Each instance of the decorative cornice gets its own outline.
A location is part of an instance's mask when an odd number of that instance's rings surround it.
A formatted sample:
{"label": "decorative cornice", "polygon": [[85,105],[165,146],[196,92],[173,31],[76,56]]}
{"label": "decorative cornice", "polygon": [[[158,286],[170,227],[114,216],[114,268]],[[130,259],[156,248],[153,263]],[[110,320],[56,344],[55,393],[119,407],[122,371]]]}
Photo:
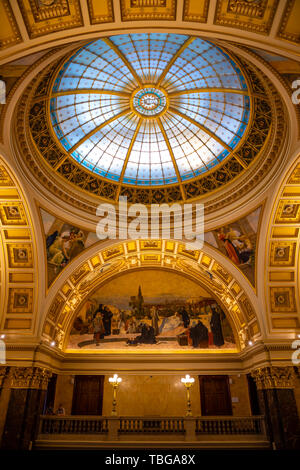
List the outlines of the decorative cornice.
{"label": "decorative cornice", "polygon": [[11,388],[25,388],[46,390],[48,385],[49,380],[52,376],[52,372],[45,368],[33,367],[12,367],[10,372]]}
{"label": "decorative cornice", "polygon": [[255,370],[251,372],[251,376],[254,378],[258,390],[275,389],[294,389],[294,372],[292,367],[264,367]]}

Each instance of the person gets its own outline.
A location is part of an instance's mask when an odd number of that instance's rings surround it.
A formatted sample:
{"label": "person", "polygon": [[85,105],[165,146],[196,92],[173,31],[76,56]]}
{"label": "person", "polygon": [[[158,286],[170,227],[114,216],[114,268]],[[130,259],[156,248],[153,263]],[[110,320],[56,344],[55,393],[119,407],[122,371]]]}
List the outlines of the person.
{"label": "person", "polygon": [[224,339],[222,329],[221,321],[219,312],[215,308],[211,307],[212,313],[212,314],[210,322],[211,329],[213,336],[213,341],[216,346],[220,347],[220,346],[224,345]]}
{"label": "person", "polygon": [[53,406],[49,406],[46,410],[45,414],[48,415],[54,415],[54,411]]}
{"label": "person", "polygon": [[129,334],[132,334],[137,332],[137,322],[135,317],[133,316],[130,318],[129,319],[127,324],[127,328],[126,332]]}
{"label": "person", "polygon": [[150,310],[151,322],[152,327],[154,328],[155,334],[156,335],[160,334],[159,333],[159,328],[158,324],[159,320],[159,316],[157,310],[157,308],[153,305]]}
{"label": "person", "polygon": [[98,310],[94,315],[93,321],[92,322],[94,335],[94,339],[96,342],[96,346],[98,346],[101,338],[103,338],[103,337],[105,333],[105,329],[104,327],[101,313]]}
{"label": "person", "polygon": [[240,263],[240,261],[238,253],[235,246],[234,246],[232,242],[227,236],[228,235],[223,233],[225,232],[221,229],[221,230],[218,235],[219,240],[223,242],[224,244],[224,246],[228,256],[234,264],[239,265]]}
{"label": "person", "polygon": [[84,241],[84,233],[80,230],[72,230],[70,236],[70,240],[68,252],[68,257],[70,261],[73,259],[84,250],[85,246]]}
{"label": "person", "polygon": [[188,327],[190,323],[190,318],[188,313],[185,308],[184,306],[180,311],[180,315],[181,315],[184,327],[184,328],[188,328]]}
{"label": "person", "polygon": [[56,411],[56,415],[65,415],[65,410],[62,404],[60,402],[58,409]]}
{"label": "person", "polygon": [[153,327],[145,323],[144,322],[141,326],[141,335],[138,336],[132,340],[128,340],[127,343],[129,345],[135,345],[143,343],[146,344],[156,344],[155,332]]}
{"label": "person", "polygon": [[208,342],[209,338],[208,334],[208,330],[201,320],[199,320],[197,324],[194,325],[189,328],[189,334],[192,341],[192,345],[194,348],[198,347],[207,348],[208,346]]}
{"label": "person", "polygon": [[103,310],[102,317],[104,328],[104,335],[107,336],[111,335],[111,322],[113,315],[109,308],[108,307],[104,307]]}
{"label": "person", "polygon": [[182,321],[181,317],[178,312],[175,312],[175,314],[171,316],[163,318],[162,322],[159,328],[159,334],[166,333],[171,331],[175,331],[178,327],[182,325]]}

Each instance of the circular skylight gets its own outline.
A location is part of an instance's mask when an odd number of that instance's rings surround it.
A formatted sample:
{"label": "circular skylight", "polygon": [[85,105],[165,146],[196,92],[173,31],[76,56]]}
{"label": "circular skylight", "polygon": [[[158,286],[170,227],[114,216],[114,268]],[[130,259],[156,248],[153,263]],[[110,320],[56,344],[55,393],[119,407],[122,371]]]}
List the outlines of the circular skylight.
{"label": "circular skylight", "polygon": [[94,41],[79,49],[61,68],[54,81],[50,103],[50,116],[55,133],[65,150],[80,164],[102,177],[125,184],[142,186],[171,184],[189,180],[210,170],[224,160],[236,148],[244,134],[249,120],[250,102],[246,81],[237,64],[221,49],[210,42],[199,38],[175,34],[150,33],[112,36]]}

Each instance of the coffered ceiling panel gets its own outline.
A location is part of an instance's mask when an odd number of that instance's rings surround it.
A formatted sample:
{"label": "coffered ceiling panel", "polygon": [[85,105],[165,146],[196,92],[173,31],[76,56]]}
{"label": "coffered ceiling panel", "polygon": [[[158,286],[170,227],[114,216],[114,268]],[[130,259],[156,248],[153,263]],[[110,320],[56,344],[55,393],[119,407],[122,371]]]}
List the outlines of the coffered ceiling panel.
{"label": "coffered ceiling panel", "polygon": [[288,1],[283,15],[278,33],[279,37],[286,40],[299,43],[300,41],[299,27],[300,7],[300,2],[297,0]]}
{"label": "coffered ceiling panel", "polygon": [[207,0],[185,0],[184,4],[183,19],[185,21],[190,21],[204,23],[207,21],[207,17],[209,5],[209,1]]}
{"label": "coffered ceiling panel", "polygon": [[0,16],[1,20],[0,37],[0,47],[1,49],[12,46],[22,41],[18,26],[12,10],[8,0],[2,0],[0,3]]}
{"label": "coffered ceiling panel", "polygon": [[215,24],[243,29],[260,33],[268,34],[270,30],[272,23],[278,4],[278,0],[258,0],[254,1],[242,0],[218,0],[215,18]]}
{"label": "coffered ceiling panel", "polygon": [[176,0],[121,0],[121,12],[123,21],[150,20],[176,20]]}
{"label": "coffered ceiling panel", "polygon": [[96,24],[110,22],[114,21],[113,3],[112,0],[88,0],[88,8],[89,12],[90,20],[92,24]]}
{"label": "coffered ceiling panel", "polygon": [[79,0],[19,0],[18,3],[30,38],[34,38],[56,31],[64,30],[77,27],[83,25]]}

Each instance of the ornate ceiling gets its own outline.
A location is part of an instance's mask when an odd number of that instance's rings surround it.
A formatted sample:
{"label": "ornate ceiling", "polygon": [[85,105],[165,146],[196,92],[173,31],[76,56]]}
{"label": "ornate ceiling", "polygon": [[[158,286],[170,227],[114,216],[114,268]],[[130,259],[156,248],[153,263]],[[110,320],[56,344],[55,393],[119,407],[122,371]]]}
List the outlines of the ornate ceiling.
{"label": "ornate ceiling", "polygon": [[[8,156],[9,166],[1,161],[1,313],[1,330],[8,334],[55,340],[61,349],[79,304],[96,285],[123,272],[154,266],[160,269],[172,269],[212,289],[230,316],[242,342],[250,338],[267,343],[276,340],[276,360],[284,360],[284,353],[278,354],[277,340],[287,341],[299,331],[299,168],[295,162],[299,154],[299,108],[291,103],[291,81],[299,76],[299,28],[300,2],[287,0],[177,0],[3,0],[0,4],[1,23],[0,50],[1,73],[7,84],[7,107],[0,106],[1,154]],[[169,241],[146,250],[138,240],[130,247],[128,241],[112,246],[96,244],[75,257],[47,291],[45,241],[35,203],[58,215],[62,221],[91,231],[95,220],[95,210],[100,200],[117,201],[120,195],[127,195],[129,202],[155,203],[200,200],[204,201],[210,231],[234,222],[264,203],[263,221],[257,235],[256,267],[257,291],[253,288],[240,271],[226,256],[206,245],[193,256],[179,242]],[[198,93],[181,95],[180,80],[175,87],[168,73],[181,74],[177,62],[198,43],[210,44],[212,50],[224,57],[224,65],[236,64],[235,78],[245,77],[245,84],[240,103],[230,101],[233,87],[221,82],[221,90],[200,91],[202,83],[190,84]],[[140,68],[129,51],[122,50],[124,37],[136,46],[140,37],[150,39],[180,37],[171,57],[152,68],[146,55],[140,58],[148,65]],[[115,58],[124,64],[122,77],[115,75],[112,62],[105,79],[100,65],[92,69],[102,81],[98,88],[84,85],[91,64],[77,59],[83,51],[86,55],[93,44],[106,44],[111,54],[119,52]],[[203,152],[192,165],[187,147],[182,151],[188,165],[177,165],[180,157],[175,153],[168,119],[179,130],[178,147],[183,148],[180,133],[184,122],[194,136],[201,135],[202,150],[210,140],[215,146],[208,160],[202,159]],[[117,119],[110,121],[109,133],[102,124],[124,112],[117,121],[129,133],[118,167],[113,164],[117,152],[112,153],[111,167],[101,166],[102,136],[111,141]],[[154,140],[160,154],[155,173],[148,169],[143,173],[141,157],[132,158],[135,144],[151,134],[147,127],[154,114],[156,123]],[[237,122],[245,124],[240,141],[231,146],[225,135],[231,118],[236,120],[234,132],[239,133]],[[80,125],[88,128],[89,138],[78,135],[76,140],[64,142]],[[95,148],[95,158],[88,160],[82,149],[86,145]],[[112,252],[112,269],[101,274],[101,267]],[[248,120],[242,119],[241,107],[247,108],[249,95],[250,114]],[[198,67],[199,76],[206,80],[204,67]],[[63,82],[70,70],[71,82],[64,87]],[[143,75],[142,70],[150,71],[150,84]],[[208,127],[208,121],[217,121],[220,127]],[[94,60],[103,60],[103,53],[98,50]],[[92,115],[94,105],[102,110],[100,114]],[[67,120],[70,109],[77,121]],[[54,80],[58,75],[62,79],[55,88]],[[216,68],[210,78],[219,78]],[[187,107],[192,108],[192,114],[186,115]],[[167,249],[167,243],[173,243],[173,249]],[[169,156],[163,162],[162,152]],[[225,149],[229,153],[220,158]],[[160,44],[160,61],[163,48]]]}

